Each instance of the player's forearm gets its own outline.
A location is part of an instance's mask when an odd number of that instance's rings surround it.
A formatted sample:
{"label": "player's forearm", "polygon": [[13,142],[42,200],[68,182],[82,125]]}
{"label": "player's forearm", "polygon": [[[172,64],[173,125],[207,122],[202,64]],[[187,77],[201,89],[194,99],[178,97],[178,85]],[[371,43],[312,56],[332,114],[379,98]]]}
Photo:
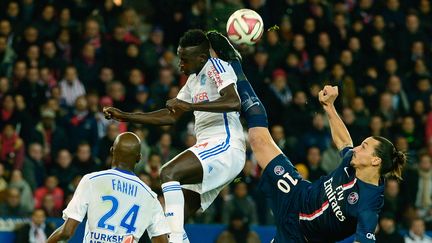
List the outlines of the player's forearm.
{"label": "player's forearm", "polygon": [[339,116],[334,105],[326,105],[328,106],[324,106],[324,111],[325,110],[328,117],[331,131],[331,134],[334,142],[338,149],[340,150],[347,146],[351,146],[353,145],[352,140],[348,131],[345,125]]}
{"label": "player's forearm", "polygon": [[226,95],[226,96],[227,97],[223,96],[216,100],[209,102],[205,102],[195,103],[191,104],[191,109],[195,111],[217,112],[225,112],[240,111],[241,106],[240,99],[236,96],[230,96]]}
{"label": "player's forearm", "polygon": [[67,234],[66,232],[62,230],[63,228],[63,224],[62,226],[55,230],[47,240],[47,243],[52,243],[63,242],[63,241],[65,242],[70,239],[71,235]]}
{"label": "player's forearm", "polygon": [[122,112],[119,118],[123,121],[135,123],[147,124],[156,125],[171,125],[175,123],[176,119],[173,115],[169,110],[164,108],[153,112],[144,113],[140,112],[129,113],[127,112]]}

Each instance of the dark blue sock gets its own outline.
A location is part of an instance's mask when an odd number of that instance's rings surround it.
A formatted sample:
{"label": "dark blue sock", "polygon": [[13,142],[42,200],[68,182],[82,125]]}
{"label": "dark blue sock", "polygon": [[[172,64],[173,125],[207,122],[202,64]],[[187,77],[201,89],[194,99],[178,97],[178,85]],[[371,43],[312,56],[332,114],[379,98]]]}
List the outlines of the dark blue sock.
{"label": "dark blue sock", "polygon": [[247,79],[242,69],[241,64],[238,60],[233,60],[231,64],[235,72],[238,79],[237,84],[237,88],[241,101],[242,111],[245,116],[247,122],[248,128],[257,127],[268,127],[268,123],[266,111],[262,103],[257,96],[248,80]]}

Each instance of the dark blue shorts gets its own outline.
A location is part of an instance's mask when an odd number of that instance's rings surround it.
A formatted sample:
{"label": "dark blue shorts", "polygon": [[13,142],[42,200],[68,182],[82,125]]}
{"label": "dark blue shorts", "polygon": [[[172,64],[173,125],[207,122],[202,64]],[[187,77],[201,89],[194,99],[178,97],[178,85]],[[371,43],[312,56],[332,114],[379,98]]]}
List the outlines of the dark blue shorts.
{"label": "dark blue shorts", "polygon": [[265,169],[262,175],[259,187],[267,198],[270,200],[270,205],[273,212],[276,224],[277,230],[274,240],[275,243],[298,242],[305,242],[303,234],[301,232],[299,222],[299,212],[306,188],[310,185],[310,182],[303,180],[299,173],[289,160],[284,154],[280,154],[269,163]]}

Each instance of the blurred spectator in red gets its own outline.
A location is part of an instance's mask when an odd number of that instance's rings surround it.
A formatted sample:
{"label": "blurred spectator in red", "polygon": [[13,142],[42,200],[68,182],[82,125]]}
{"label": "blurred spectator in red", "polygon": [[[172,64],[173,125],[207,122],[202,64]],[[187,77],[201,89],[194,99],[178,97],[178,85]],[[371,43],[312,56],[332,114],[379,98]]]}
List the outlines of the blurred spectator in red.
{"label": "blurred spectator in red", "polygon": [[64,194],[63,190],[59,187],[58,186],[58,180],[56,176],[51,175],[47,177],[46,177],[44,186],[40,187],[34,192],[35,206],[37,208],[41,208],[42,206],[45,195],[52,195],[52,196],[54,200],[54,206],[56,210],[61,210],[63,207],[63,202]]}
{"label": "blurred spectator in red", "polygon": [[16,132],[14,125],[10,124],[6,124],[3,128],[3,130],[0,136],[0,157],[1,161],[5,166],[7,170],[17,169],[21,169],[23,167],[25,151],[25,147],[23,141]]}
{"label": "blurred spectator in red", "polygon": [[41,208],[45,211],[48,217],[60,217],[62,216],[61,209],[58,209],[55,204],[55,200],[53,195],[51,194],[46,194],[43,198],[42,204]]}

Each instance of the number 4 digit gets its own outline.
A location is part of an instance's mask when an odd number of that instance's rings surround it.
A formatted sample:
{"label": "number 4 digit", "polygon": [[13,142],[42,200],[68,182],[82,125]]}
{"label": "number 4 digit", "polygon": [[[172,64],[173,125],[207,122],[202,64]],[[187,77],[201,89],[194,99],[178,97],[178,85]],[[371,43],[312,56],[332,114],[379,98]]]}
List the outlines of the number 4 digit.
{"label": "number 4 digit", "polygon": [[[125,233],[130,233],[135,232],[136,228],[137,227],[134,227],[137,217],[138,212],[139,210],[139,206],[137,205],[133,205],[133,206],[122,219],[120,225],[121,226],[126,229],[127,229],[127,232]],[[127,222],[129,218],[131,218],[128,224],[128,222]]]}

